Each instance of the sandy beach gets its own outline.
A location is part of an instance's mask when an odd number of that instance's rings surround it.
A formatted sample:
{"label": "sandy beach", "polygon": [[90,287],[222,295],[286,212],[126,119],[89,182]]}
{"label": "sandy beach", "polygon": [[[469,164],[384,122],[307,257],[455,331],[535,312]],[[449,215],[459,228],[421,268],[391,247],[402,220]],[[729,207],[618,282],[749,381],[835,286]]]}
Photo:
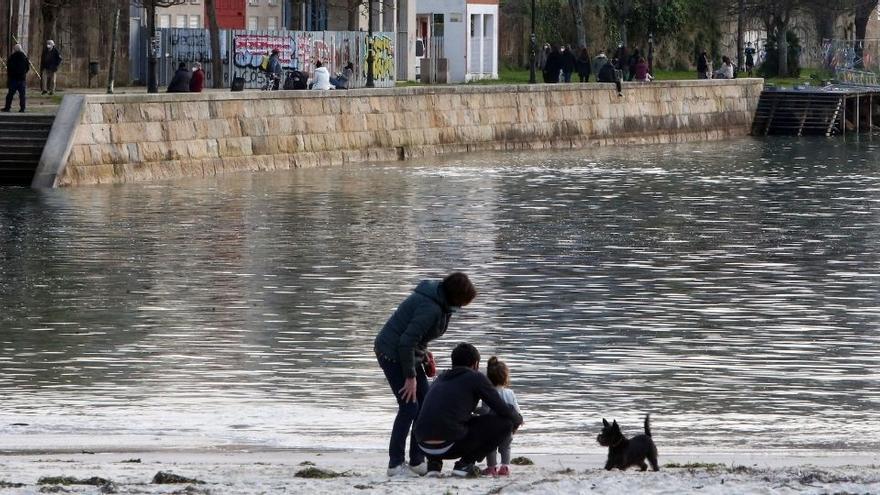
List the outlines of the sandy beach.
{"label": "sandy beach", "polygon": [[[384,453],[379,451],[249,451],[243,447],[224,450],[72,453],[60,451],[0,453],[0,494],[66,493],[199,494],[260,494],[283,493],[333,494],[346,493],[381,494],[404,493],[472,494],[518,493],[601,494],[639,493],[650,494],[694,493],[729,494],[843,493],[848,494],[880,493],[880,453],[740,452],[728,454],[678,453],[662,456],[660,472],[607,472],[602,469],[603,454],[557,455],[518,453],[535,462],[530,466],[514,466],[511,477],[497,478],[460,479],[449,475],[451,464],[446,464],[443,478],[387,478],[384,473]],[[200,483],[155,484],[151,481],[161,471],[204,482]],[[297,473],[310,468],[315,468],[340,476],[326,479],[301,478]],[[71,479],[46,483],[45,477],[66,477]],[[87,481],[93,484],[63,484],[73,481]]]}

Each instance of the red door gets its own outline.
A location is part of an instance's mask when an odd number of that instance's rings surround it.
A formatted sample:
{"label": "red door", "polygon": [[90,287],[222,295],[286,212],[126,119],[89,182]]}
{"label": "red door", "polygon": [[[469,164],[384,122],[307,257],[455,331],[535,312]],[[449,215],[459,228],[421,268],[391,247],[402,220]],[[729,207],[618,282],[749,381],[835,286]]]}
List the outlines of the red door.
{"label": "red door", "polygon": [[[245,20],[246,4],[246,0],[215,0],[215,4],[217,12],[218,25],[220,29],[245,29],[246,24]],[[206,20],[208,18],[206,13]]]}

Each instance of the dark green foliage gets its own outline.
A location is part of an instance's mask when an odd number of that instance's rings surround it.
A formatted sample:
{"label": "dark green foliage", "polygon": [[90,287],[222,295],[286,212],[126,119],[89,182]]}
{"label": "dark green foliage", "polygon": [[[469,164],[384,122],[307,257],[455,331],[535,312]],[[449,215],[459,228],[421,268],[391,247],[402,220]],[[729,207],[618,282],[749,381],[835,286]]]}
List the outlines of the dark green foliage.
{"label": "dark green foliage", "polygon": [[775,35],[769,35],[764,46],[766,51],[766,57],[764,61],[758,68],[758,74],[762,77],[799,77],[801,70],[799,63],[799,55],[801,50],[800,41],[796,34],[792,31],[788,31],[786,38],[788,45],[787,55],[788,71],[786,74],[779,74],[778,68],[779,62],[777,44],[777,39]]}

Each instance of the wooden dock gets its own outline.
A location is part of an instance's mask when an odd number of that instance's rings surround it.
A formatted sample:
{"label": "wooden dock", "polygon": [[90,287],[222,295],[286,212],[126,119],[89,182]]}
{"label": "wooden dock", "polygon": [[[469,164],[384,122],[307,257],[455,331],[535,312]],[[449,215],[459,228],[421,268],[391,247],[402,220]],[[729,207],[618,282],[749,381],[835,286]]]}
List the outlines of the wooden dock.
{"label": "wooden dock", "polygon": [[765,89],[761,94],[752,127],[752,135],[823,135],[827,136],[842,135],[852,132],[868,132],[873,129],[875,116],[880,116],[880,87],[831,85],[823,87],[808,87],[793,89]]}

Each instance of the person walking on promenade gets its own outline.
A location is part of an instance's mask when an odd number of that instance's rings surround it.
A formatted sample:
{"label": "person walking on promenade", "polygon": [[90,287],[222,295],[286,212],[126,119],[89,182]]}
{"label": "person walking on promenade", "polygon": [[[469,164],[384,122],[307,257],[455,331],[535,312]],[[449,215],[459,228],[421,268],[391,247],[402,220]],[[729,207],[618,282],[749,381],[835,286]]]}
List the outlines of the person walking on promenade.
{"label": "person walking on promenade", "polygon": [[168,86],[167,91],[169,93],[184,93],[190,91],[190,85],[192,74],[185,62],[180,62],[177,70]]}
{"label": "person walking on promenade", "polygon": [[19,43],[13,46],[13,52],[6,61],[8,81],[8,93],[6,97],[5,105],[2,110],[4,112],[10,112],[12,103],[15,93],[19,94],[20,113],[24,113],[26,109],[26,80],[30,67],[30,62]]}
{"label": "person walking on promenade", "polygon": [[557,47],[553,46],[550,53],[547,58],[543,72],[544,83],[558,83],[563,66],[563,62],[562,55]]}
{"label": "person walking on promenade", "polygon": [[598,83],[598,75],[600,71],[606,64],[608,60],[604,52],[600,52],[593,60],[592,65],[592,73],[595,74],[596,80]]}
{"label": "person walking on promenade", "polygon": [[388,476],[424,475],[427,471],[424,452],[419,448],[415,435],[410,435],[409,466],[405,462],[406,440],[424,402],[428,389],[426,366],[433,369],[433,356],[427,349],[428,343],[444,335],[447,329],[452,314],[470,303],[476,296],[476,290],[465,273],[455,272],[445,277],[442,281],[426,280],[419,283],[413,292],[398,307],[385,324],[375,339],[374,349],[378,362],[397,401],[398,409],[392,429],[389,450]]}
{"label": "person walking on promenade", "polygon": [[634,77],[635,81],[640,82],[649,82],[653,80],[653,76],[649,72],[649,68],[647,62],[644,57],[640,57],[636,63],[633,70]]}
{"label": "person walking on promenade", "polygon": [[42,53],[40,66],[41,72],[41,95],[54,95],[56,87],[56,74],[61,64],[62,60],[60,53],[53,40],[48,40]]}
{"label": "person walking on promenade", "polygon": [[590,58],[586,47],[583,47],[576,61],[576,70],[579,76],[580,82],[588,82],[591,74],[591,68],[592,62]]}
{"label": "person walking on promenade", "polygon": [[747,42],[745,50],[745,67],[748,77],[752,77],[753,73],[754,65],[754,58],[756,50],[752,45],[752,42]]}
{"label": "person walking on promenade", "polygon": [[[418,444],[428,457],[428,476],[440,476],[443,459],[457,459],[452,472],[454,476],[469,477],[480,476],[480,471],[475,465],[500,446],[523,422],[522,416],[504,400],[486,376],[479,371],[480,354],[472,344],[461,343],[452,352],[452,369],[445,372],[434,381],[424,401],[422,412],[417,420],[414,432],[418,440]],[[480,400],[495,414],[473,415]]]}
{"label": "person walking on promenade", "polygon": [[205,78],[205,72],[203,71],[201,63],[196,62],[193,67],[193,68],[189,85],[189,91],[195,93],[199,93],[203,91]]}
{"label": "person walking on promenade", "polygon": [[639,49],[635,49],[629,57],[628,62],[629,73],[625,76],[627,81],[632,81],[635,76],[636,67],[641,57]]}
{"label": "person walking on promenade", "polygon": [[565,45],[562,50],[562,66],[563,80],[567,83],[571,82],[571,77],[575,70],[577,63],[576,55],[574,53],[570,45]]}
{"label": "person walking on promenade", "polygon": [[542,49],[538,54],[538,59],[536,63],[537,69],[543,72],[546,66],[546,62],[552,50],[550,44],[545,43]]}
{"label": "person walking on promenade", "polygon": [[618,96],[622,96],[622,86],[620,72],[617,68],[617,59],[613,59],[607,62],[597,74],[597,81],[599,82],[614,83],[617,90]]}
{"label": "person walking on promenade", "polygon": [[704,49],[698,56],[697,65],[697,71],[698,79],[709,79],[711,75],[708,56],[707,57],[707,53]]}
{"label": "person walking on promenade", "polygon": [[617,51],[614,58],[618,61],[615,65],[618,70],[621,71],[621,79],[626,80],[629,70],[629,62],[628,51],[625,45],[621,43],[618,47]]}

